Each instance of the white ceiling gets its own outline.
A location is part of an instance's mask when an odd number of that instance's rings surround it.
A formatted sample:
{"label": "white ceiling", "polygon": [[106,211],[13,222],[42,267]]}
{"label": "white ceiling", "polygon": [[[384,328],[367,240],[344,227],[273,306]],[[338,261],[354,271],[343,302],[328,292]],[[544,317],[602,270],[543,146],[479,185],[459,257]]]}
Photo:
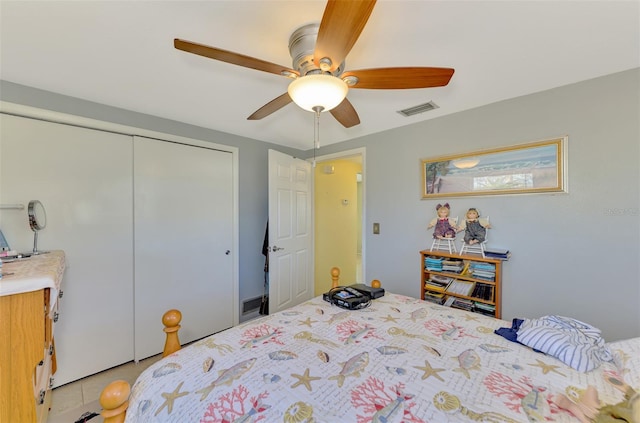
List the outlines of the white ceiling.
{"label": "white ceiling", "polygon": [[[0,79],[113,106],[304,150],[313,148],[313,115],[291,104],[258,122],[245,120],[251,113],[286,91],[288,79],[272,74],[236,66],[175,50],[172,39],[179,38],[229,50],[282,65],[292,66],[287,46],[290,34],[302,24],[321,21],[325,1],[230,0],[226,1],[0,1]],[[407,90],[350,90],[348,97],[360,116],[361,124],[346,130],[327,113],[321,115],[320,144],[327,145],[475,107],[640,66],[640,1],[482,1],[381,0],[377,3],[365,29],[346,60],[346,70],[380,67],[413,66],[453,67],[456,71],[448,87]],[[433,100],[441,108],[406,119],[396,111]]]}

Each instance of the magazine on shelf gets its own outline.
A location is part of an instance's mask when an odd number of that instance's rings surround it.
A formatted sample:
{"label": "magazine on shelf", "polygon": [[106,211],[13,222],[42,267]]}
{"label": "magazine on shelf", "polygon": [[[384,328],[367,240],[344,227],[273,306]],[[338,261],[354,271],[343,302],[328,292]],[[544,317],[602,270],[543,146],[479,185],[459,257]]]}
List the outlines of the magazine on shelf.
{"label": "magazine on shelf", "polygon": [[436,285],[432,285],[428,283],[425,284],[425,289],[426,291],[437,292],[444,292],[446,291],[446,287],[444,287]]}
{"label": "magazine on shelf", "polygon": [[452,280],[453,282],[453,278],[445,276],[439,275],[435,275],[435,274],[430,276],[430,279],[436,282],[443,284],[449,284]]}

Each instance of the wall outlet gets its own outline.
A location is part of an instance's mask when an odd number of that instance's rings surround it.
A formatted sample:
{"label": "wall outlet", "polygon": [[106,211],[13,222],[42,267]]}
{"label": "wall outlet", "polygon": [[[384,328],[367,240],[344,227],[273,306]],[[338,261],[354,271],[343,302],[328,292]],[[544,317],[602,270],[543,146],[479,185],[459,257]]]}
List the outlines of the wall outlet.
{"label": "wall outlet", "polygon": [[373,223],[373,234],[380,234],[380,224],[378,223]]}

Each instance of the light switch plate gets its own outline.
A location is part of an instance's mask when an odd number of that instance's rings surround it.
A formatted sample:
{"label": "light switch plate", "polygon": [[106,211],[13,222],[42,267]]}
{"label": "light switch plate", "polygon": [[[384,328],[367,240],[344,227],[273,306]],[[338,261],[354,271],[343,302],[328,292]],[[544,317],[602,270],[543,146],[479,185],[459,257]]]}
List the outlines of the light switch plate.
{"label": "light switch plate", "polygon": [[380,234],[380,224],[378,223],[373,223],[373,234]]}

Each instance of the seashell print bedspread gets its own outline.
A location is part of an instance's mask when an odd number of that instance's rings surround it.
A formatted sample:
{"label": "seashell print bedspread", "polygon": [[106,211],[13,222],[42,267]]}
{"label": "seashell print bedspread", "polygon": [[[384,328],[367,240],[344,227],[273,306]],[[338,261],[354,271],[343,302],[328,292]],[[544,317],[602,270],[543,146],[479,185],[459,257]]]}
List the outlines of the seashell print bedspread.
{"label": "seashell print bedspread", "polygon": [[619,402],[624,397],[616,382],[621,380],[640,389],[640,338],[610,344],[618,359],[587,373],[580,373],[557,360],[505,339],[492,332],[499,327],[510,327],[509,322],[441,306],[404,296],[388,293],[366,309],[349,311],[331,305],[318,297],[293,308],[245,323],[197,342],[159,361],[143,372],[133,386],[126,422],[308,422],[491,422],[579,422],[577,418],[556,405],[551,399],[559,393],[577,399],[589,384],[595,386],[603,403]]}

